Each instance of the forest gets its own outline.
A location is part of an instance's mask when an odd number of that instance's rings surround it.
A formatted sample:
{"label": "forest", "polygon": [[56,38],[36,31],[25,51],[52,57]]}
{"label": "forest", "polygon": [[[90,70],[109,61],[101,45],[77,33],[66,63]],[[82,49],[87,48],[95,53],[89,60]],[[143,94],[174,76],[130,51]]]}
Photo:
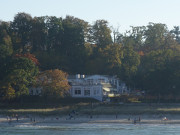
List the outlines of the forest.
{"label": "forest", "polygon": [[[123,33],[109,25],[108,21],[104,20],[95,20],[92,24],[84,20],[71,16],[62,17],[48,16],[32,17],[30,14],[22,12],[15,15],[14,20],[9,22],[0,21],[0,98],[9,99],[24,95],[28,95],[28,87],[31,85],[43,85],[45,89],[45,95],[59,94],[61,96],[65,96],[66,91],[69,87],[67,80],[67,76],[73,74],[84,74],[88,75],[92,74],[111,75],[116,75],[132,89],[135,89],[144,91],[149,95],[155,95],[168,96],[172,98],[180,98],[180,27],[176,26],[171,30],[169,30],[166,24],[150,22],[147,26],[131,26],[131,29]],[[48,81],[44,81],[37,84],[37,78],[40,78],[46,75],[52,77],[59,78],[59,83],[55,78],[53,83],[47,84]],[[48,89],[54,90],[53,92]]]}

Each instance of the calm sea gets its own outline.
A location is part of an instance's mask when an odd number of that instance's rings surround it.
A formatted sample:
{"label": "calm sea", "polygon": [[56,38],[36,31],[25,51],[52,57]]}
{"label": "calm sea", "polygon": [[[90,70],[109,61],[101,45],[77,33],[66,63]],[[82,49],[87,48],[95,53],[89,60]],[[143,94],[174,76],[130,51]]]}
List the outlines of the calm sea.
{"label": "calm sea", "polygon": [[65,124],[63,125],[47,125],[49,126],[43,125],[19,125],[15,126],[11,125],[0,125],[0,135],[180,135],[180,125],[159,125],[147,124],[143,125],[123,124]]}

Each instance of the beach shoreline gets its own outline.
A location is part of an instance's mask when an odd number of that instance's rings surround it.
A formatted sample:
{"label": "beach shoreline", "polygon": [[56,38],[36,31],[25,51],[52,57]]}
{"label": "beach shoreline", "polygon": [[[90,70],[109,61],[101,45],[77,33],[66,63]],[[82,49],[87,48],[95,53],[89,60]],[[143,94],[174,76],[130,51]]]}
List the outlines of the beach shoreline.
{"label": "beach shoreline", "polygon": [[[71,119],[68,118],[70,117],[65,115],[61,116],[39,116],[33,115],[26,117],[28,116],[19,116],[18,121],[16,117],[8,118],[4,115],[1,115],[0,118],[0,124],[13,125],[53,125],[72,124],[80,124],[84,123],[89,124],[113,124],[180,124],[180,115],[176,114],[176,115],[169,114],[163,115],[143,114],[141,115],[92,115],[94,116],[85,115],[72,117]],[[164,120],[164,118],[165,117],[168,119]]]}

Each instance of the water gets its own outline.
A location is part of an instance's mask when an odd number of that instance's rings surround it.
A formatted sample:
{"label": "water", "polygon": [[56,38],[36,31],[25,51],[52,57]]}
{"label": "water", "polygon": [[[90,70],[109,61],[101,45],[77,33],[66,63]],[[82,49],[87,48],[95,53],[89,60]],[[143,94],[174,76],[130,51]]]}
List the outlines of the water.
{"label": "water", "polygon": [[180,133],[180,125],[159,125],[147,124],[143,125],[123,124],[65,124],[63,125],[18,125],[14,126],[10,125],[0,125],[0,135],[179,135]]}

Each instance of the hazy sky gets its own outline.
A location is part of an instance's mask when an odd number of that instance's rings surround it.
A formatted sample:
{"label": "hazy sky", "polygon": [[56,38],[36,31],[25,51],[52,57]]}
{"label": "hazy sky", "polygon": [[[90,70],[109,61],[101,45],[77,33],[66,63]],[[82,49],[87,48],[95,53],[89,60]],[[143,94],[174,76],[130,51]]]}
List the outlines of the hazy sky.
{"label": "hazy sky", "polygon": [[14,16],[19,12],[25,12],[30,14],[34,17],[35,16],[46,16],[44,15],[61,17],[65,18],[66,15],[70,15],[84,20],[91,23],[99,19],[104,19],[108,21],[110,26],[116,27],[119,26],[121,31],[123,32],[131,27],[128,26],[139,26],[146,25],[150,22],[159,23],[163,23],[167,24],[168,28],[171,29],[175,26],[180,26],[180,0],[0,0],[0,20],[7,21],[13,21]]}

